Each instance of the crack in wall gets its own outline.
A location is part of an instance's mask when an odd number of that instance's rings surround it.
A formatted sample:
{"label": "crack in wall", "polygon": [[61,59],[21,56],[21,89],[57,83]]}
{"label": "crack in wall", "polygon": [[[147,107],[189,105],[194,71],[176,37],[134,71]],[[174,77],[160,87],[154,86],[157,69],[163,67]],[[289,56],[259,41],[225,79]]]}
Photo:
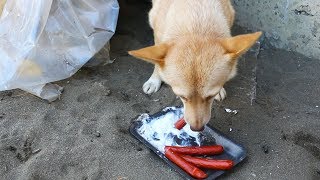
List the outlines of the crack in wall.
{"label": "crack in wall", "polygon": [[251,105],[252,107],[253,103],[256,99],[257,83],[257,71],[258,59],[260,52],[261,48],[261,44],[259,40],[251,49],[254,53],[255,61],[255,66],[252,71],[253,77],[251,80],[252,81],[252,85],[250,95],[250,99]]}

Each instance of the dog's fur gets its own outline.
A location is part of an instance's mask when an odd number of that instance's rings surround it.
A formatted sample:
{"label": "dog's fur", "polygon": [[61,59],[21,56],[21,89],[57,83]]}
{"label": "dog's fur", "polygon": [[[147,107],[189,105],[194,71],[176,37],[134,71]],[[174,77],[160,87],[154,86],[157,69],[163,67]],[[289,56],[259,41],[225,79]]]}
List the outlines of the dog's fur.
{"label": "dog's fur", "polygon": [[237,59],[251,47],[261,35],[261,32],[231,37],[230,30],[233,24],[235,12],[229,0],[153,0],[153,6],[149,14],[149,18],[150,24],[154,31],[154,35],[155,45],[153,46],[129,52],[129,54],[154,64],[155,68],[153,74],[143,86],[144,92],[148,94],[158,91],[162,81],[170,85],[174,93],[181,98],[184,105],[185,111],[184,118],[194,131],[203,129],[204,125],[210,121],[213,99],[222,100],[226,97],[226,92],[223,86],[225,83],[236,75],[237,65]]}
{"label": "dog's fur", "polygon": [[6,0],[1,0],[0,3],[0,15],[1,17],[2,13],[4,7],[6,3]]}

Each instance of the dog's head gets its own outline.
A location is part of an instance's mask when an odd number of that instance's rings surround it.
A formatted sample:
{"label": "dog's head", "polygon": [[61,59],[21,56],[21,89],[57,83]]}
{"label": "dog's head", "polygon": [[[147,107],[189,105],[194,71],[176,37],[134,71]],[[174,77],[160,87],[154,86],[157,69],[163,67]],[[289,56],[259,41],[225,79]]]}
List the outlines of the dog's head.
{"label": "dog's head", "polygon": [[158,66],[160,76],[164,82],[171,86],[174,93],[182,99],[185,111],[184,118],[190,126],[192,130],[199,131],[207,124],[211,116],[211,108],[214,97],[218,94],[225,83],[235,75],[236,69],[237,59],[251,47],[261,35],[261,32],[251,34],[241,35],[229,38],[220,39],[216,39],[197,37],[193,37],[186,39],[178,39],[173,42],[166,42],[153,46],[129,52],[129,54],[138,58],[152,63]]}

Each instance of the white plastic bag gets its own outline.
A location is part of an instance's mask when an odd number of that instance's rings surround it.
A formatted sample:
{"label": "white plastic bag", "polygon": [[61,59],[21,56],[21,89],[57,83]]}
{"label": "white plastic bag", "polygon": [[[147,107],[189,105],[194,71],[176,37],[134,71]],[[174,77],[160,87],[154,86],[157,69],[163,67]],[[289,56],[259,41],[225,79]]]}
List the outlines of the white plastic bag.
{"label": "white plastic bag", "polygon": [[7,0],[0,19],[0,91],[19,88],[34,94],[44,99],[51,101],[57,98],[61,89],[51,85],[45,86],[48,83],[60,80],[70,77],[76,72],[108,42],[114,33],[118,16],[119,6],[117,0],[11,0]]}

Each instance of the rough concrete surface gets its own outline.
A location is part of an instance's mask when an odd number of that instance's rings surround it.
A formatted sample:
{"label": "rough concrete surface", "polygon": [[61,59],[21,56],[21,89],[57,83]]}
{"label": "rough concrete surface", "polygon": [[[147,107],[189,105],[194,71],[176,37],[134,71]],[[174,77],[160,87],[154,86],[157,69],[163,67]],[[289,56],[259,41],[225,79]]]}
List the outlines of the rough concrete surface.
{"label": "rough concrete surface", "polygon": [[246,27],[252,30],[262,30],[265,32],[265,36],[267,40],[272,46],[292,51],[296,51],[310,57],[319,58],[320,54],[320,0],[253,0],[233,0],[236,11],[236,23],[244,27]]}
{"label": "rough concrete surface", "polygon": [[[136,0],[131,0],[126,4],[120,0],[121,9],[117,32],[111,42],[111,58],[116,60],[113,64],[82,69],[73,77],[57,83],[66,88],[61,99],[50,104],[31,95],[17,90],[0,93],[0,180],[36,180],[109,179],[121,180],[128,179],[183,179],[157,156],[129,134],[128,129],[133,118],[144,112],[156,113],[164,107],[181,104],[168,86],[164,85],[159,92],[150,96],[144,95],[141,87],[153,70],[151,65],[128,56],[126,51],[152,45],[152,32],[147,23],[147,12],[151,5]],[[257,47],[240,59],[238,76],[226,85],[228,96],[226,100],[213,105],[213,117],[209,123],[243,146],[248,150],[247,158],[239,165],[218,179],[239,180],[273,179],[296,180],[306,179],[311,180],[320,179],[320,61],[308,58],[296,53],[279,50],[264,50]],[[239,111],[236,115],[224,112],[226,108]],[[244,32],[235,28],[235,35]]]}

